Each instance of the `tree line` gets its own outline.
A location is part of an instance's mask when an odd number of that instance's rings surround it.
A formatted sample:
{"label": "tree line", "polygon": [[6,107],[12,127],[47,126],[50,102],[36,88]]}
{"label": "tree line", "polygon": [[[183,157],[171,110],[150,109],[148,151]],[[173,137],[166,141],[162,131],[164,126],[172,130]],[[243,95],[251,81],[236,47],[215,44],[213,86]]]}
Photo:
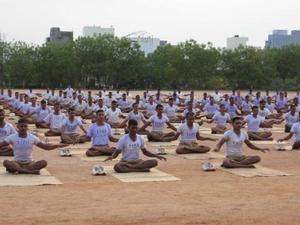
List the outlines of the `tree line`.
{"label": "tree line", "polygon": [[0,84],[5,87],[20,88],[62,88],[70,84],[74,87],[89,88],[98,88],[103,85],[119,89],[154,89],[158,88],[165,89],[247,89],[251,88],[273,90],[277,89],[296,90],[300,81],[300,45],[293,45],[278,49],[262,49],[251,47],[243,47],[233,50],[216,48],[211,43],[205,44],[200,44],[193,40],[187,41],[174,46],[169,44],[163,47],[159,47],[154,53],[145,56],[137,44],[132,44],[127,38],[120,38],[108,35],[104,35],[93,38],[81,37],[69,43],[48,43],[41,45],[35,45],[22,42],[0,42]]}

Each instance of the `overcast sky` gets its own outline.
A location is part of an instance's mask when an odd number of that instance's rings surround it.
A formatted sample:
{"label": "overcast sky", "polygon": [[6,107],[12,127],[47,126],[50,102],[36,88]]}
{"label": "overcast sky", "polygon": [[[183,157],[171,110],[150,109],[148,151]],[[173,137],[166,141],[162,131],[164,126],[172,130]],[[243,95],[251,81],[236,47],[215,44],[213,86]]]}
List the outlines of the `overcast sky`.
{"label": "overcast sky", "polygon": [[7,41],[18,40],[40,44],[44,42],[49,33],[50,27],[58,26],[63,30],[73,30],[75,37],[82,35],[83,26],[88,25],[115,26],[116,36],[123,36],[136,31],[147,31],[159,38],[175,44],[190,39],[194,39],[201,43],[212,42],[215,46],[222,47],[226,45],[226,38],[238,34],[249,38],[249,45],[263,46],[268,34],[274,29],[300,29],[300,0],[294,0],[0,0],[0,32],[5,33]]}

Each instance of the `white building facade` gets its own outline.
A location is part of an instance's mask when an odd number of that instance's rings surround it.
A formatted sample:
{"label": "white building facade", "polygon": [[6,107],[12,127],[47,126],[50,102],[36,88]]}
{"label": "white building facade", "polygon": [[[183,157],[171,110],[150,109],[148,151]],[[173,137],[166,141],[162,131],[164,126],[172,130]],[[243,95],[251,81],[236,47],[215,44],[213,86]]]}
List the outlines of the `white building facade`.
{"label": "white building facade", "polygon": [[235,36],[228,38],[227,39],[227,49],[232,49],[232,50],[237,48],[241,46],[247,46],[247,43],[249,39],[247,38],[249,37],[240,37],[239,35],[235,35]]}
{"label": "white building facade", "polygon": [[106,34],[113,35],[115,34],[115,30],[113,26],[104,28],[106,27],[96,26],[87,26],[83,27],[83,36],[86,37],[95,37],[97,36]]}

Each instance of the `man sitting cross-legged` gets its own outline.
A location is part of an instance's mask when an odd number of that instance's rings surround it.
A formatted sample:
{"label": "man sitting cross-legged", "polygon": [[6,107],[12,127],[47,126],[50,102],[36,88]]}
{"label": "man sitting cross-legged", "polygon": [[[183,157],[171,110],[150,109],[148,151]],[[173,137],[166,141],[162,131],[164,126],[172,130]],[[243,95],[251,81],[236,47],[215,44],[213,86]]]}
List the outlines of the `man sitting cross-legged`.
{"label": "man sitting cross-legged", "polygon": [[50,128],[51,129],[46,132],[45,131],[45,136],[61,136],[62,127],[63,123],[66,118],[65,114],[60,112],[60,103],[55,103],[54,106],[54,112],[49,114],[44,120],[44,121]]}
{"label": "man sitting cross-legged", "polygon": [[[16,132],[16,131],[12,124],[9,123],[5,121],[5,111],[2,109],[0,109],[0,142],[5,140],[9,135],[17,133]],[[0,147],[0,156],[13,156],[13,151],[11,147],[10,147],[8,143],[7,145],[2,145],[4,146]]]}
{"label": "man sitting cross-legged", "polygon": [[[121,124],[122,128],[129,120],[133,119],[137,121],[138,123],[139,128],[141,124],[145,125],[147,122],[144,117],[143,113],[139,112],[138,109],[138,105],[137,103],[133,103],[132,109],[134,109],[130,112],[129,112],[128,116]],[[147,134],[147,131],[138,131],[138,134]],[[125,128],[125,133],[129,133],[128,128]]]}
{"label": "man sitting cross-legged", "polygon": [[292,146],[292,149],[295,150],[300,150],[300,121],[299,121],[295,123],[291,126],[290,132],[287,136],[283,138],[278,140],[280,142],[285,141],[291,139],[294,135],[294,142]]}
{"label": "man sitting cross-legged", "polygon": [[35,145],[45,150],[51,150],[62,147],[66,147],[66,144],[49,144],[41,142],[39,138],[27,132],[28,130],[28,125],[26,119],[20,119],[17,126],[18,130],[18,133],[9,136],[2,142],[0,142],[0,147],[2,146],[11,145],[13,149],[14,155],[14,160],[10,161],[6,159],[3,163],[3,165],[9,173],[37,174],[39,174],[40,170],[47,166],[47,161],[43,160],[37,161],[33,161],[32,157],[33,145]]}
{"label": "man sitting cross-legged", "polygon": [[212,120],[208,121],[204,121],[210,123],[215,122],[216,124],[216,126],[211,128],[212,132],[212,134],[225,134],[223,133],[227,131],[226,123],[230,123],[231,122],[230,115],[226,112],[226,108],[224,104],[221,104],[220,107],[219,112],[216,112],[213,117]]}
{"label": "man sitting cross-legged", "polygon": [[194,123],[194,115],[192,112],[188,112],[186,118],[186,122],[180,125],[180,126],[177,131],[176,135],[174,139],[177,139],[181,134],[181,139],[180,143],[177,148],[176,151],[177,154],[199,153],[205,153],[209,151],[211,149],[207,146],[199,145],[196,140],[205,140],[216,141],[216,139],[205,137],[200,136],[199,131],[199,127],[198,123]]}
{"label": "man sitting cross-legged", "polygon": [[257,150],[263,152],[270,150],[267,148],[260,148],[254,145],[249,141],[247,133],[241,131],[242,126],[243,122],[241,117],[236,117],[232,119],[233,129],[225,132],[224,136],[217,145],[214,151],[219,152],[223,144],[226,143],[227,145],[225,153],[226,157],[223,162],[222,166],[226,168],[253,168],[255,163],[257,163],[262,159],[258,156],[247,156],[243,155],[242,150],[243,143],[246,143],[247,146],[252,149]]}
{"label": "man sitting cross-legged", "polygon": [[166,158],[152,153],[146,150],[143,137],[137,134],[138,128],[138,124],[136,120],[129,120],[128,127],[130,133],[125,135],[118,141],[117,148],[113,154],[104,161],[112,160],[117,157],[122,152],[122,160],[114,166],[114,170],[119,173],[138,172],[150,172],[150,169],[157,166],[158,163],[157,160],[142,160],[139,155],[140,149],[143,153],[143,154],[149,157],[153,157],[157,158],[161,160],[166,160]]}
{"label": "man sitting cross-legged", "polygon": [[259,129],[263,127],[264,127],[265,122],[265,118],[261,116],[258,115],[258,108],[257,106],[253,106],[252,109],[252,114],[248,115],[245,119],[244,124],[247,123],[248,129],[249,140],[273,140],[272,135],[273,134],[269,131],[260,131]]}
{"label": "man sitting cross-legged", "polygon": [[175,134],[175,132],[163,133],[163,130],[165,126],[166,123],[172,130],[177,131],[177,129],[170,123],[168,118],[164,115],[163,114],[163,106],[159,104],[156,106],[156,110],[157,114],[150,117],[149,122],[148,122],[138,131],[144,131],[148,126],[152,124],[152,130],[151,132],[147,134],[148,138],[149,141],[158,142],[169,142],[173,140],[174,140]]}
{"label": "man sitting cross-legged", "polygon": [[85,142],[85,136],[81,137],[80,134],[76,133],[77,128],[80,127],[80,128],[85,134],[87,133],[82,124],[81,119],[75,117],[76,113],[75,109],[74,108],[70,108],[68,111],[68,115],[69,117],[64,120],[62,127],[62,132],[61,139],[62,143],[71,144],[77,143],[81,143]]}
{"label": "man sitting cross-legged", "polygon": [[92,147],[87,150],[86,155],[90,157],[106,155],[110,155],[114,152],[115,148],[109,146],[109,141],[116,142],[119,140],[117,139],[112,136],[112,132],[111,127],[108,123],[105,122],[105,112],[102,110],[98,110],[96,114],[97,118],[96,122],[92,124],[89,128],[85,138],[85,141],[90,141],[92,138]]}

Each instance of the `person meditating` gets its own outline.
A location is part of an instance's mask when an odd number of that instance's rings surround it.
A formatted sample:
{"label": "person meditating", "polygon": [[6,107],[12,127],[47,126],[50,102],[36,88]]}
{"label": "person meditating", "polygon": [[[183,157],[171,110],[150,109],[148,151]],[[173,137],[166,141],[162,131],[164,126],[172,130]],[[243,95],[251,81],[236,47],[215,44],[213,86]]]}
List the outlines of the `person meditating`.
{"label": "person meditating", "polygon": [[233,129],[225,132],[224,136],[217,145],[214,151],[218,153],[225,142],[227,145],[225,153],[226,157],[222,163],[222,167],[227,168],[254,168],[254,165],[262,160],[259,156],[247,156],[243,155],[243,149],[242,147],[244,142],[251,149],[263,152],[269,151],[269,148],[260,148],[256,146],[249,141],[247,133],[241,130],[244,121],[240,117],[236,117],[232,119],[232,123]]}
{"label": "person meditating", "polygon": [[175,141],[181,134],[181,140],[176,150],[176,153],[179,154],[200,153],[205,153],[211,150],[208,146],[199,145],[196,140],[200,140],[204,141],[205,140],[216,141],[216,139],[205,137],[200,136],[199,131],[199,124],[194,122],[194,117],[195,115],[191,112],[189,112],[186,117],[186,122],[180,125],[175,136]]}
{"label": "person meditating", "polygon": [[153,159],[149,160],[141,160],[139,153],[141,150],[145,156],[157,158],[157,159],[166,161],[166,158],[152,153],[148,151],[145,147],[143,137],[137,134],[138,128],[138,122],[135,120],[129,120],[128,125],[129,133],[123,136],[119,141],[117,145],[117,148],[112,155],[105,160],[106,161],[114,159],[122,152],[122,160],[114,166],[114,170],[119,173],[138,172],[150,172],[150,169],[156,167],[158,164],[157,160]]}
{"label": "person meditating", "polygon": [[105,122],[105,112],[101,109],[97,111],[96,116],[97,114],[97,119],[95,123],[94,123],[89,127],[85,138],[83,138],[83,141],[90,141],[92,138],[92,147],[90,148],[86,151],[86,155],[89,157],[108,155],[110,155],[114,152],[115,148],[115,147],[108,146],[110,141],[115,142],[119,141],[118,140],[112,136],[112,132],[111,127],[108,123]]}
{"label": "person meditating", "polygon": [[33,149],[33,145],[34,145],[45,150],[52,150],[57,148],[69,146],[65,144],[53,144],[45,143],[41,142],[39,138],[32,134],[28,133],[28,124],[26,119],[20,119],[17,124],[18,132],[9,136],[2,142],[0,142],[0,147],[8,145],[8,144],[12,146],[13,151],[14,155],[14,160],[4,160],[3,165],[9,173],[22,174],[39,174],[40,170],[47,166],[47,161],[43,160],[37,161],[33,161],[32,153]]}

